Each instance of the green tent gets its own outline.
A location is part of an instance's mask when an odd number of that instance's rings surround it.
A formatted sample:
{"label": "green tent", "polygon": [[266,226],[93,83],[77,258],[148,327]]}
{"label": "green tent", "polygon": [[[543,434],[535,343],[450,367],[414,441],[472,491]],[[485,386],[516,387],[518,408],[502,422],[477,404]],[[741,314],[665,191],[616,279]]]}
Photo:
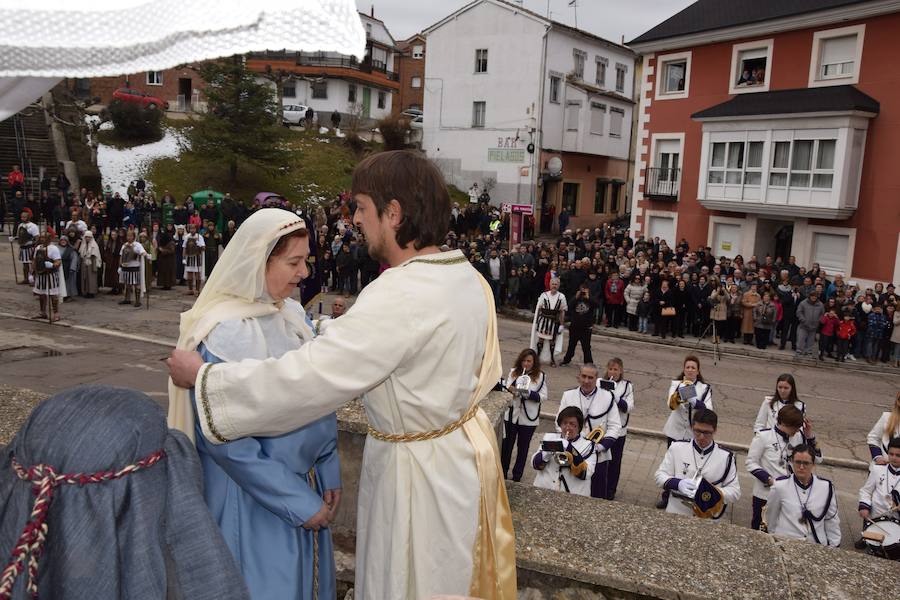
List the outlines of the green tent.
{"label": "green tent", "polygon": [[191,194],[191,197],[197,207],[201,203],[205,205],[211,194],[215,201],[218,212],[218,217],[216,223],[216,227],[219,232],[224,231],[224,227],[223,216],[221,208],[221,204],[224,197],[223,193],[209,189],[206,190],[198,191]]}

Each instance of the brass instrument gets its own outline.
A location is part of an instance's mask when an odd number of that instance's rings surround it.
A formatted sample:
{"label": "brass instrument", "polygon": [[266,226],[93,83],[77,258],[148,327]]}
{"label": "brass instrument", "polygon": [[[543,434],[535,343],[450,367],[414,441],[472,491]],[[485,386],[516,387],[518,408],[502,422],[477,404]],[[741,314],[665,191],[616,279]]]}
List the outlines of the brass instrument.
{"label": "brass instrument", "polygon": [[597,445],[603,437],[605,432],[602,426],[596,426],[585,438]]}
{"label": "brass instrument", "polygon": [[668,405],[670,410],[674,410],[678,409],[680,405],[684,404],[685,402],[681,397],[679,393],[679,389],[684,386],[688,385],[692,385],[695,383],[685,378],[676,388],[670,396],[668,400]]}
{"label": "brass instrument", "polygon": [[767,509],[768,505],[764,505],[761,510],[761,514],[760,531],[768,533],[769,531],[767,520]]}

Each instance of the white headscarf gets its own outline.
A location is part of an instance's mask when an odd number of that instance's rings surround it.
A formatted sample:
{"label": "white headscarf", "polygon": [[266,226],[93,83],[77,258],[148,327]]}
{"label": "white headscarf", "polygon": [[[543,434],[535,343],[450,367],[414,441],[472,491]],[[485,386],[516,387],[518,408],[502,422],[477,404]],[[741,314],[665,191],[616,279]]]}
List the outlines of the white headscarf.
{"label": "white headscarf", "polygon": [[99,246],[95,240],[92,233],[89,231],[84,234],[81,246],[79,249],[79,254],[85,264],[89,264],[92,257],[96,259],[95,265],[99,268],[102,262],[102,258]]}
{"label": "white headscarf", "polygon": [[[284,302],[275,302],[269,295],[265,287],[266,261],[279,238],[300,229],[305,229],[305,222],[292,213],[282,209],[268,208],[256,212],[240,226],[217,262],[211,275],[191,309],[181,314],[177,349],[195,350],[218,324],[229,320],[256,318],[280,312],[305,338],[312,334],[304,319],[291,310],[283,310]],[[182,431],[194,442],[194,414],[188,391],[178,387],[169,379],[169,401],[168,426]]]}

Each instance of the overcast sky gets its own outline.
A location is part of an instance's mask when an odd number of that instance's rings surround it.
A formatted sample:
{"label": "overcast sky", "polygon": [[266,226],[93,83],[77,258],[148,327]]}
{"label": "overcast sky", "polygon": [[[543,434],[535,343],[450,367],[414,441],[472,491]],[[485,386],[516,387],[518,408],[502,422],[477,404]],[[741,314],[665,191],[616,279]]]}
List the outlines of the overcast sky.
{"label": "overcast sky", "polygon": [[[524,7],[545,16],[549,5],[552,19],[570,25],[575,25],[575,16],[577,10],[577,24],[579,28],[615,42],[628,41],[693,3],[696,0],[577,0],[577,8],[569,7],[570,0],[524,0]],[[356,0],[360,11],[368,14],[374,4],[375,17],[384,21],[396,41],[405,39],[440,20],[472,0]]]}

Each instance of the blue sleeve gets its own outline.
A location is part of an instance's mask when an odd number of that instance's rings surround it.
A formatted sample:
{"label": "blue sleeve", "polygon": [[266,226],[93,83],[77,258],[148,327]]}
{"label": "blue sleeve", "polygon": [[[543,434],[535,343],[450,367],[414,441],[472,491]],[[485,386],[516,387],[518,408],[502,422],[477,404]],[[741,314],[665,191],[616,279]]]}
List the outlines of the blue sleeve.
{"label": "blue sleeve", "polygon": [[324,490],[330,490],[342,488],[341,480],[340,463],[337,447],[337,436],[336,417],[332,415],[326,418],[331,419],[334,429],[335,435],[329,443],[325,452],[316,462],[316,469],[321,479]]}
{"label": "blue sleeve", "polygon": [[[196,411],[196,403],[192,402],[195,407],[195,435],[198,451],[206,454],[244,491],[265,508],[291,525],[299,528],[322,508],[323,501],[310,487],[304,474],[294,473],[282,463],[266,455],[258,441],[253,437],[243,438],[219,445],[209,444],[203,436]],[[201,345],[198,349],[205,362],[218,363],[222,361]],[[333,456],[337,464],[336,447]]]}

